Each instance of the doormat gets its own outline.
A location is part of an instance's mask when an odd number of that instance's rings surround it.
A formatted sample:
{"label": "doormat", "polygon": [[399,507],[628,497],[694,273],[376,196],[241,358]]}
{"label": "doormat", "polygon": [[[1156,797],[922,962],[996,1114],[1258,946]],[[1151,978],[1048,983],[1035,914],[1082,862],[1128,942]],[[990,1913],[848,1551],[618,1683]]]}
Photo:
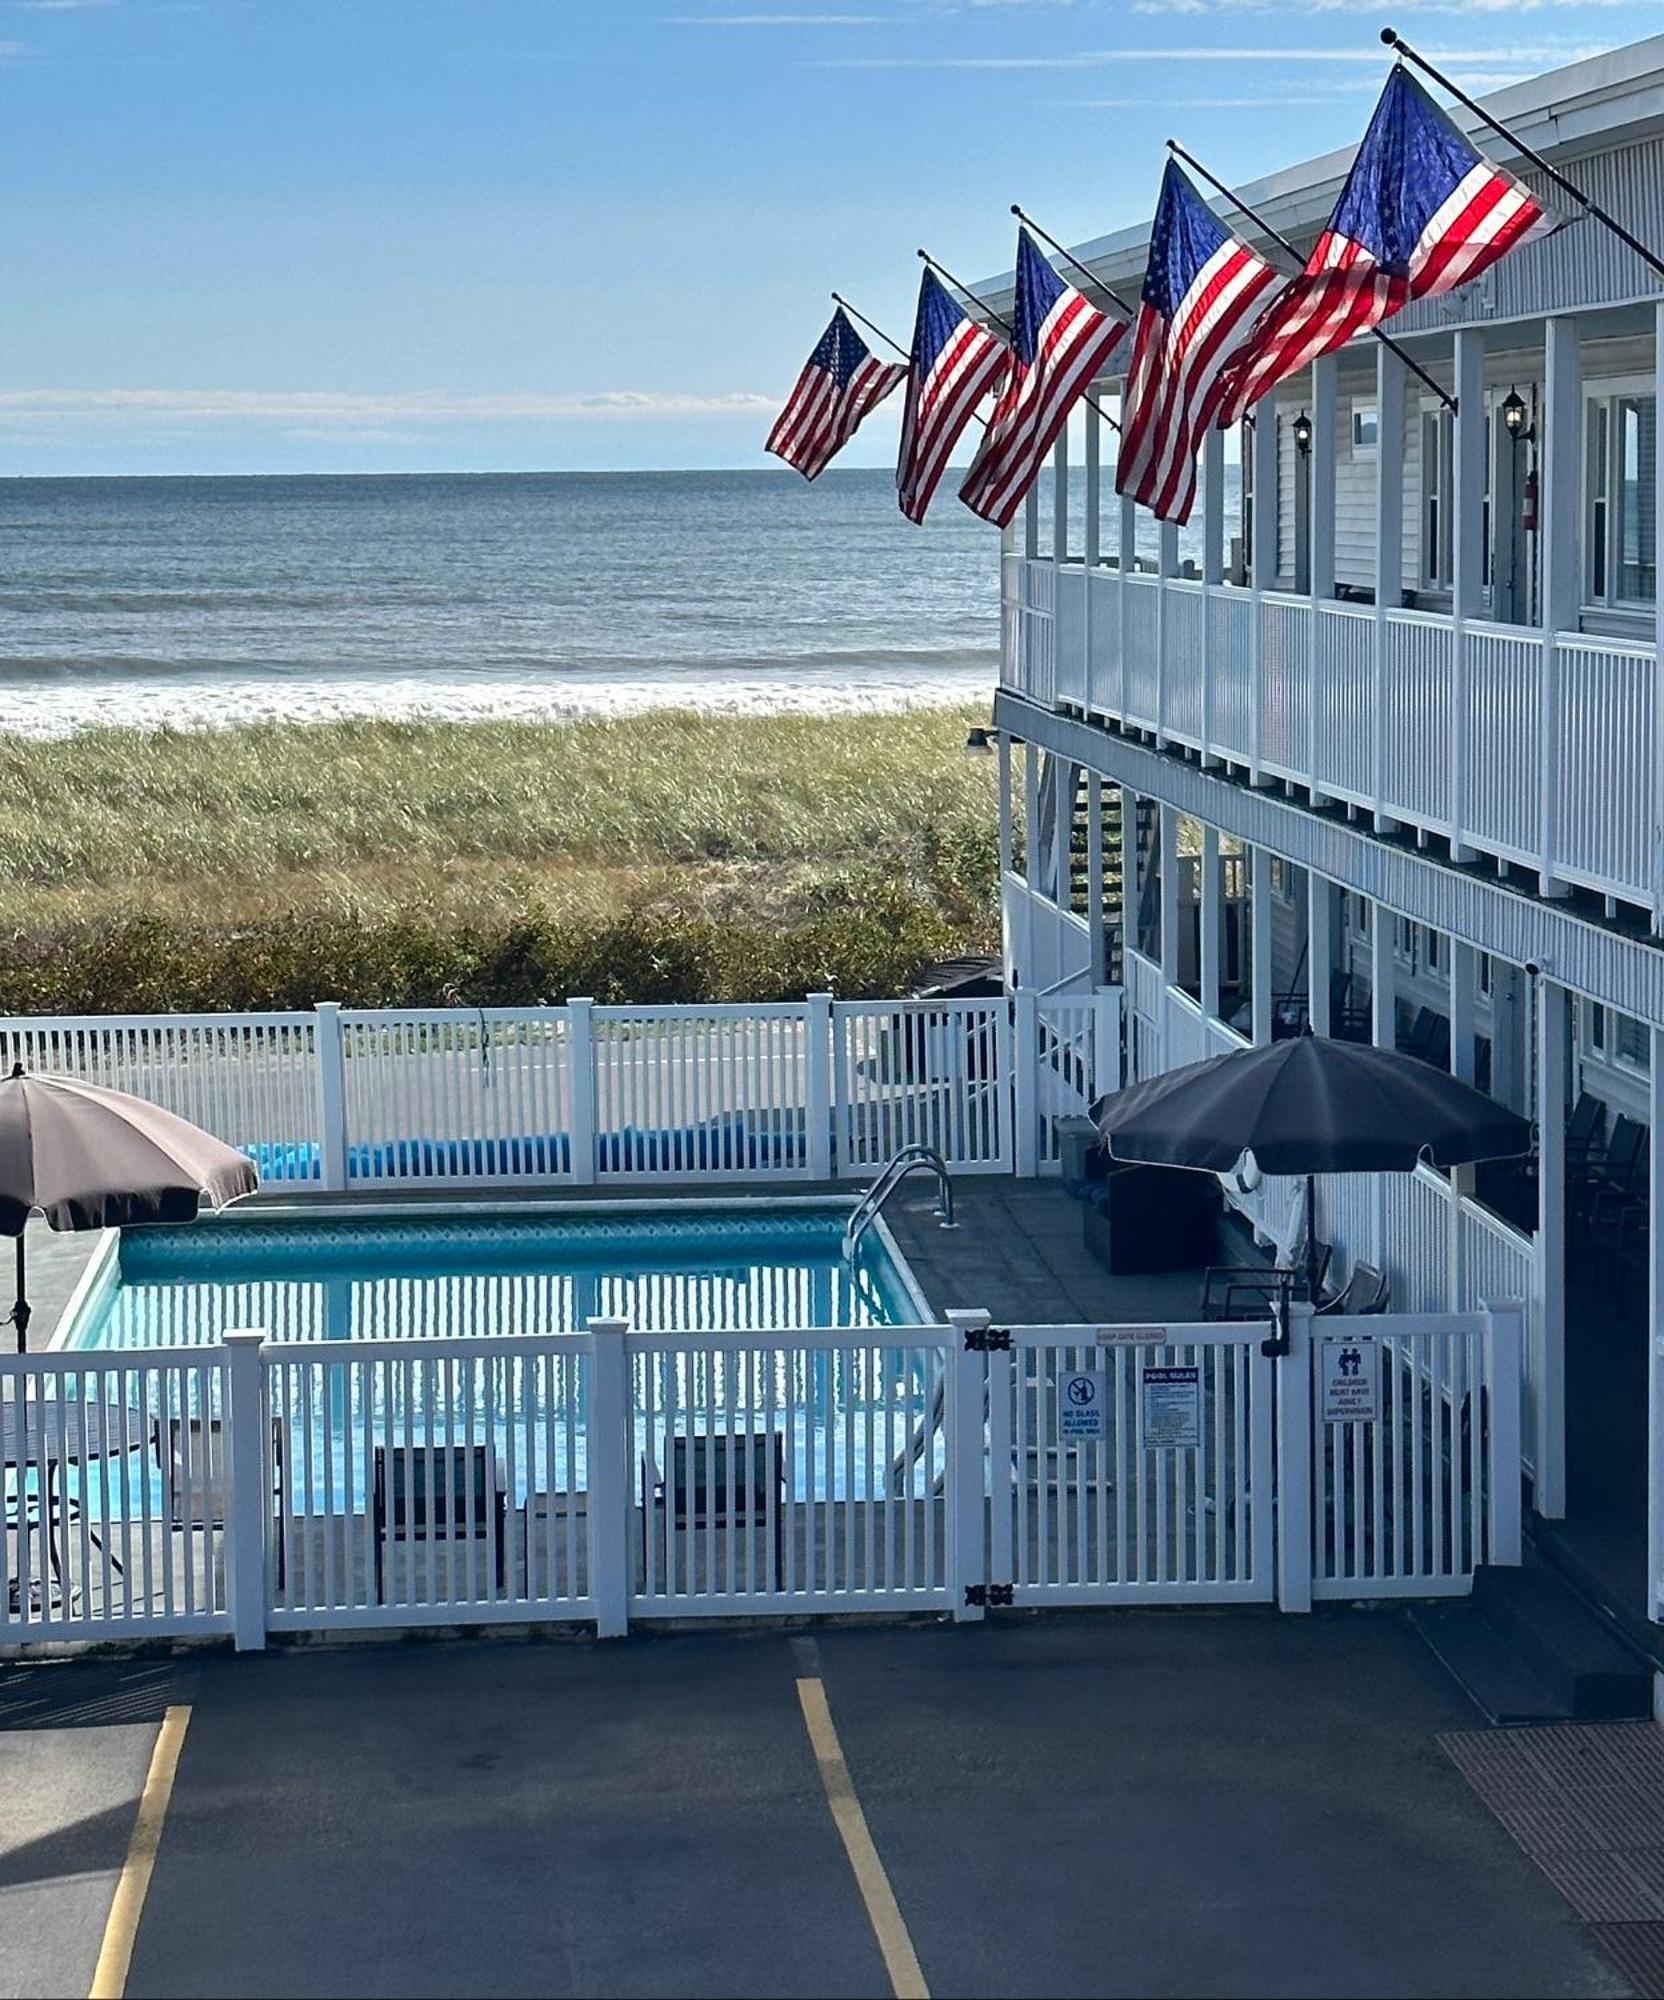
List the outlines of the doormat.
{"label": "doormat", "polygon": [[1645,2000],[1664,2000],[1664,1732],[1649,1721],[1452,1732],[1439,1737],[1442,1749],[1519,1846],[1551,1881]]}

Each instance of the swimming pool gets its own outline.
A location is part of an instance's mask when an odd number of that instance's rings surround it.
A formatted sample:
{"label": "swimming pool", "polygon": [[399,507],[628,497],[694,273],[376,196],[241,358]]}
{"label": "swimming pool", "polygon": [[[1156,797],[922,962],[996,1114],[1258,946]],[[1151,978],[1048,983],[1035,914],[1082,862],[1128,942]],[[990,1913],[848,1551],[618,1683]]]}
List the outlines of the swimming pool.
{"label": "swimming pool", "polygon": [[275,1341],[341,1341],[558,1333],[581,1330],[596,1318],[621,1319],[642,1332],[753,1331],[918,1324],[932,1317],[882,1228],[868,1231],[852,1261],[842,1252],[847,1200],[675,1205],[638,1203],[479,1211],[446,1207],[331,1214],[312,1209],[236,1209],[187,1227],[128,1230],[58,1344],[96,1350],[207,1346],[228,1330],[259,1328]]}

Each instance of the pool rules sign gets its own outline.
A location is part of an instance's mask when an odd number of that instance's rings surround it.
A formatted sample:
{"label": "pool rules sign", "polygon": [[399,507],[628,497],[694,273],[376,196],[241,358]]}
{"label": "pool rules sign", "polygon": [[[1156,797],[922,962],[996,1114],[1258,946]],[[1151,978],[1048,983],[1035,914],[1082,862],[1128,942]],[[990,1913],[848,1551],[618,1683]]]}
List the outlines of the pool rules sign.
{"label": "pool rules sign", "polygon": [[1380,1342],[1373,1336],[1348,1335],[1322,1337],[1319,1356],[1322,1420],[1329,1424],[1379,1421],[1381,1414]]}

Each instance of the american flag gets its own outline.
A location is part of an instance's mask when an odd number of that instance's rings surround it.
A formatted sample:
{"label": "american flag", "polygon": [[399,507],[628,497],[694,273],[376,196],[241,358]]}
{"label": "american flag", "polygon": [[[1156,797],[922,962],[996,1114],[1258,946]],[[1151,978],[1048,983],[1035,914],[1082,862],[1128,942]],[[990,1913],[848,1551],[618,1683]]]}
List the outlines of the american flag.
{"label": "american flag", "polygon": [[1190,518],[1197,486],[1196,456],[1221,396],[1221,377],[1264,305],[1266,292],[1279,282],[1278,273],[1223,226],[1175,162],[1168,161],[1158,204],[1122,409],[1116,489],[1149,507],[1160,519],[1184,524]]}
{"label": "american flag", "polygon": [[1106,363],[1128,325],[1097,310],[1058,276],[1037,250],[1026,230],[1019,230],[1014,327],[1006,380],[982,443],[960,489],[960,497],[978,514],[1003,529],[1012,520],[1071,410]]}
{"label": "american flag", "polygon": [[1560,227],[1561,218],[1548,210],[1516,178],[1485,159],[1401,64],[1390,75],[1331,218],[1299,277],[1267,309],[1243,346],[1219,420],[1228,424],[1290,375],[1416,300],[1439,296],[1479,276],[1511,249]]}
{"label": "american flag", "polygon": [[852,437],[866,415],[894,389],[907,372],[903,364],[883,362],[874,357],[840,305],[802,371],[786,405],[768,437],[765,449],[794,467],[808,480],[813,480]]}
{"label": "american flag", "polygon": [[994,389],[1008,355],[1005,343],[966,315],[928,267],[921,282],[897,470],[900,510],[913,522],[921,524],[953,450],[980,400]]}

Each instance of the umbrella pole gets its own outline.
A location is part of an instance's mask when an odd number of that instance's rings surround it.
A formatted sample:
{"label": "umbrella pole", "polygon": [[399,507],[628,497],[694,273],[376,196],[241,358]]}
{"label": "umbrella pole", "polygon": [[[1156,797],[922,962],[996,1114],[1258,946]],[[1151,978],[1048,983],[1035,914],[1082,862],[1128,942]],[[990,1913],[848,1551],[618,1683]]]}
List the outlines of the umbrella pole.
{"label": "umbrella pole", "polygon": [[27,1352],[27,1335],[31,1312],[26,1296],[26,1258],[24,1233],[21,1229],[16,1239],[15,1262],[15,1302],[10,1320],[17,1330],[18,1352]]}
{"label": "umbrella pole", "polygon": [[1308,1173],[1305,1179],[1305,1252],[1308,1301],[1315,1307],[1318,1303],[1317,1288],[1319,1261],[1315,1231],[1316,1213],[1315,1176]]}

